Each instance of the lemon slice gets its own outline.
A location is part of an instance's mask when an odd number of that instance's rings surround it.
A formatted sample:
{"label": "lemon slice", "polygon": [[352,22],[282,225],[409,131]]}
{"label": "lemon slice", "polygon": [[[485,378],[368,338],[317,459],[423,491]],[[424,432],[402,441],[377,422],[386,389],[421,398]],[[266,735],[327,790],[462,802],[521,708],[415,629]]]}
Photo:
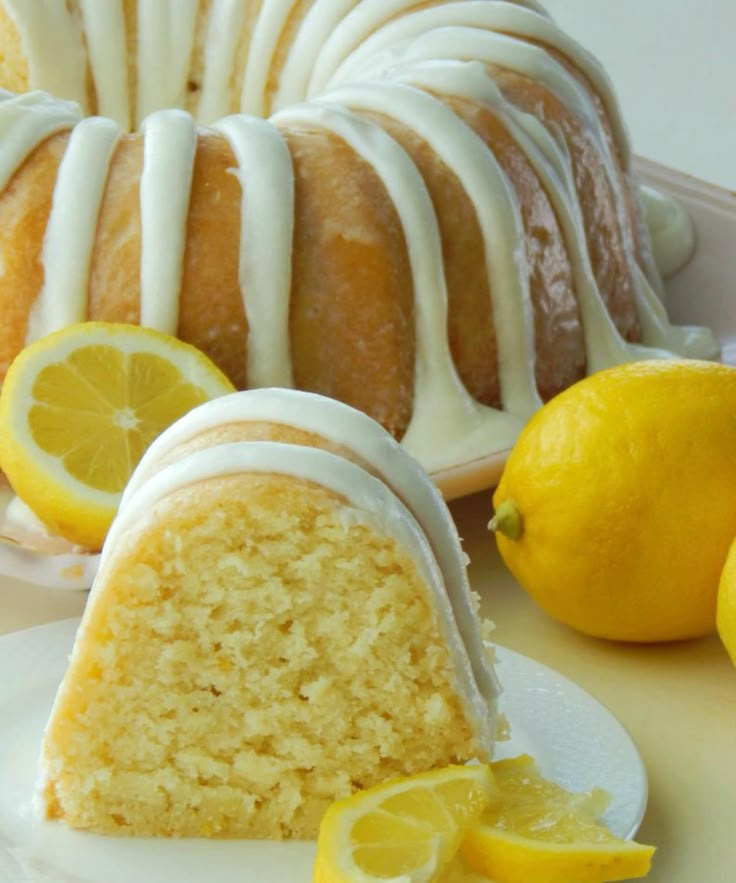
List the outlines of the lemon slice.
{"label": "lemon slice", "polygon": [[393,780],[334,803],[325,814],[320,827],[314,876],[315,883],[373,883],[378,880],[395,879],[405,883],[425,883],[439,879],[439,874],[453,857],[466,830],[478,817],[494,792],[493,777],[487,765],[448,766],[435,771]]}
{"label": "lemon slice", "polygon": [[92,322],[73,325],[41,339],[25,348],[9,368],[0,397],[0,464],[15,492],[51,531],[89,549],[100,548],[129,477],[148,445],[167,427],[190,409],[212,398],[234,391],[234,387],[206,356],[197,349],[165,334],[131,325]]}
{"label": "lemon slice", "polygon": [[598,883],[642,877],[648,873],[654,848],[617,838],[597,820],[605,808],[607,797],[598,788],[588,794],[574,794],[541,777],[532,758],[524,754],[517,758],[497,762],[491,766],[499,790],[483,813],[479,822],[471,827],[460,848],[461,856],[470,868],[491,878],[497,883],[571,883]]}

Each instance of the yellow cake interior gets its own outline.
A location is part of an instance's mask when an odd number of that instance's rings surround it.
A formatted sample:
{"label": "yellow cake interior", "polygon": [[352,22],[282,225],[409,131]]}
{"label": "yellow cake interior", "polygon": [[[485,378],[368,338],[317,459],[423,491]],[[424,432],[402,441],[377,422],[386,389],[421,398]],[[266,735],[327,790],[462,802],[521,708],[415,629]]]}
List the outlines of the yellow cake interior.
{"label": "yellow cake interior", "polygon": [[161,501],[116,548],[106,570],[105,602],[89,609],[44,742],[47,815],[103,833],[193,837],[312,837],[330,800],[392,776],[472,758],[480,750],[461,712],[438,616],[413,558],[390,536],[325,487],[273,474],[245,474],[188,485]]}

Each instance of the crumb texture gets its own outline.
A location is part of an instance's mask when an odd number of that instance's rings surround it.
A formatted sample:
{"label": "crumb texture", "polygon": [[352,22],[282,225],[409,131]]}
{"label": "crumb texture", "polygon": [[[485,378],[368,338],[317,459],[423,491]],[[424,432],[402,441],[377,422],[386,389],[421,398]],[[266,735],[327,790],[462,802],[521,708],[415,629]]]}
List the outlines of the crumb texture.
{"label": "crumb texture", "polygon": [[411,556],[373,523],[345,516],[346,502],[316,485],[272,475],[246,475],[204,482],[181,490],[157,505],[110,557],[57,700],[44,741],[46,813],[79,827],[106,833],[189,837],[306,838],[315,836],[323,812],[331,800],[390,777],[472,758],[478,750],[459,700],[450,657],[431,598]]}

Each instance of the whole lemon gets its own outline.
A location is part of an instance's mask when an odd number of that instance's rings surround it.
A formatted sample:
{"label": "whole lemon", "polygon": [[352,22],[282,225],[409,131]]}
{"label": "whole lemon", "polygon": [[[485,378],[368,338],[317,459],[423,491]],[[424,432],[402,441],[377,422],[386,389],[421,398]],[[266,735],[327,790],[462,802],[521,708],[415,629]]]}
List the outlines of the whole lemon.
{"label": "whole lemon", "polygon": [[730,547],[720,579],[717,601],[717,629],[720,637],[735,666],[736,664],[736,540],[735,538]]}
{"label": "whole lemon", "polygon": [[591,375],[548,402],[525,427],[512,451],[493,499],[496,513],[490,525],[495,530],[500,554],[517,580],[546,611],[559,620],[586,634],[617,640],[648,642],[692,638],[714,631],[719,577],[736,530],[736,368],[709,362],[675,359],[629,363]]}

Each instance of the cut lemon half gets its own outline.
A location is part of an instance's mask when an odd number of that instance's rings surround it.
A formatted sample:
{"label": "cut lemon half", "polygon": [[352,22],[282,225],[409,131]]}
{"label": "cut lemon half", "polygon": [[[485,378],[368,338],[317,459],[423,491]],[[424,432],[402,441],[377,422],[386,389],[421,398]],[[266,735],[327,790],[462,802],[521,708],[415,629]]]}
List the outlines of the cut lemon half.
{"label": "cut lemon half", "polygon": [[498,790],[478,822],[471,827],[460,847],[461,856],[470,868],[491,878],[497,883],[590,883],[601,883],[642,877],[648,873],[654,848],[618,838],[598,821],[607,803],[606,794],[597,788],[586,794],[574,794],[541,777],[532,758],[523,754],[517,758],[496,762],[492,767]]}
{"label": "cut lemon half", "polygon": [[380,880],[392,879],[406,883],[428,883],[439,879],[443,868],[452,860],[467,829],[478,817],[494,793],[493,775],[487,765],[449,766],[430,772],[393,780],[334,803],[327,811],[320,826],[314,875],[315,883],[373,883]]}
{"label": "cut lemon half", "polygon": [[73,325],[43,338],[25,348],[10,366],[0,396],[0,464],[15,492],[51,531],[92,550],[101,546],[128,479],[146,448],[163,430],[191,409],[209,399],[235,391],[230,381],[200,350],[167,335],[133,325],[92,322]]}

